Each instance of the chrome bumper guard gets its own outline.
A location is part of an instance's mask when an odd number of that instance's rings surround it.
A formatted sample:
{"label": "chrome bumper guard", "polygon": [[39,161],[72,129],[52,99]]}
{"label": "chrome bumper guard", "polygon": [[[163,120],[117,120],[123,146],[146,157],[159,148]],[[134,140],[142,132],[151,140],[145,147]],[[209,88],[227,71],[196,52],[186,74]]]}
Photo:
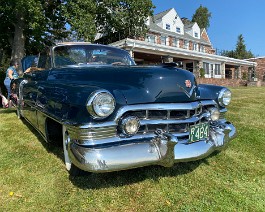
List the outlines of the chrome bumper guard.
{"label": "chrome bumper guard", "polygon": [[152,165],[160,165],[166,167],[171,167],[177,162],[182,162],[198,160],[206,157],[215,151],[224,149],[231,140],[236,137],[236,128],[229,122],[225,122],[210,127],[210,137],[206,140],[201,140],[197,142],[191,143],[184,141],[179,142],[178,139],[174,135],[157,130],[153,138],[142,141],[121,145],[112,145],[112,146],[96,148],[83,146],[77,144],[71,140],[67,146],[69,155],[71,162],[81,169],[90,172],[107,172],[123,170]]}

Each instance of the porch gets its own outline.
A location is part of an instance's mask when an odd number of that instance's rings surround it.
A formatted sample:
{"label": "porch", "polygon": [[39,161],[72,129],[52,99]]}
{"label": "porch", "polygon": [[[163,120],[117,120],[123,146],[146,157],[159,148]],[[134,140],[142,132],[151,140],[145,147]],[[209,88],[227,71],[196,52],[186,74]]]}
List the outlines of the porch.
{"label": "porch", "polygon": [[[117,42],[110,44],[117,47],[122,48],[128,51],[134,59],[138,65],[156,65],[160,64],[164,62],[175,62],[179,64],[179,67],[187,70],[193,73],[198,78],[228,79],[241,79],[246,80],[251,79],[251,77],[255,75],[255,71],[256,63],[251,61],[241,60],[203,52],[175,47],[158,44],[149,43],[149,42],[131,39],[126,38]],[[247,74],[242,70],[249,70]]]}

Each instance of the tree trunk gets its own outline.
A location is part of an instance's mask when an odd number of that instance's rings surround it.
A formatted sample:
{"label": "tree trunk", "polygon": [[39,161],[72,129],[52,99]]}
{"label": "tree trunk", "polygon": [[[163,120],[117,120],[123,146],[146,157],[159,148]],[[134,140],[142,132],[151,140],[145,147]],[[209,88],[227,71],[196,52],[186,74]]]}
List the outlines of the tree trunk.
{"label": "tree trunk", "polygon": [[[14,24],[15,28],[14,38],[13,41],[12,46],[12,50],[11,59],[15,59],[19,61],[19,63],[24,56],[25,54],[25,39],[24,32],[25,22],[24,18],[22,14],[17,14],[17,23]],[[19,69],[20,71],[21,69],[21,63]]]}

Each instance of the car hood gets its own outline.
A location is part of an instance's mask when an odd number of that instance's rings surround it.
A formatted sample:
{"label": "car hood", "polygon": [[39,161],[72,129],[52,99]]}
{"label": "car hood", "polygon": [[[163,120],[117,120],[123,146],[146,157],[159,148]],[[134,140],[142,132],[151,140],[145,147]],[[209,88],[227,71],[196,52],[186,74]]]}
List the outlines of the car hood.
{"label": "car hood", "polygon": [[168,67],[154,66],[150,67],[138,66],[118,66],[114,67],[110,66],[97,66],[93,67],[76,67],[56,69],[50,71],[48,78],[48,80],[58,80],[62,83],[71,84],[77,86],[92,86],[98,89],[104,89],[108,90],[114,94],[118,92],[124,96],[127,104],[155,103],[161,103],[188,102],[196,100],[197,88],[195,78],[193,74],[184,70],[172,67]]}

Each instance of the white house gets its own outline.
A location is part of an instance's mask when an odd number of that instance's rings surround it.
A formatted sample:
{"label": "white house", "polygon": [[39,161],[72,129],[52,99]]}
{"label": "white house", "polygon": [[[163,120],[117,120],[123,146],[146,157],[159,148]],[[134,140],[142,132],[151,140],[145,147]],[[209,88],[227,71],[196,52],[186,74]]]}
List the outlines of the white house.
{"label": "white house", "polygon": [[206,29],[200,29],[197,23],[192,22],[185,18],[180,18],[175,9],[172,8],[148,18],[146,22],[149,30],[145,38],[141,37],[136,39],[127,38],[110,44],[128,50],[138,64],[156,64],[167,61],[172,61],[181,63],[183,68],[188,70],[199,76],[199,70],[203,68],[204,69],[206,78],[241,78],[241,67],[255,68],[256,63],[251,61],[242,60],[216,55],[215,49],[214,49],[207,33]]}

